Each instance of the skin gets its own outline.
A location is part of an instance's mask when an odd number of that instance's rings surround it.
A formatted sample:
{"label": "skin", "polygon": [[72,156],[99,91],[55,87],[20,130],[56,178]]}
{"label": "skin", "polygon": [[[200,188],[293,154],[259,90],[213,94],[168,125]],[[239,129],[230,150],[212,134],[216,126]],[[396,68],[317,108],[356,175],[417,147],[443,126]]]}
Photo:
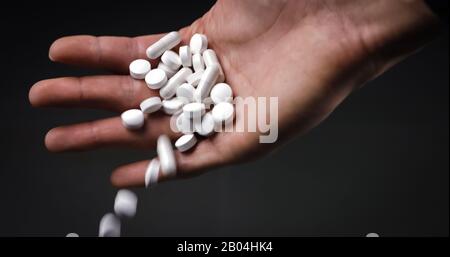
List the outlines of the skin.
{"label": "skin", "polygon": [[[219,0],[208,12],[191,25],[180,30],[185,45],[193,33],[203,33],[208,36],[209,47],[216,51],[235,96],[277,96],[279,100],[279,137],[277,142],[272,144],[259,144],[259,133],[221,133],[202,141],[192,150],[183,154],[176,152],[179,178],[194,175],[218,166],[233,164],[254,159],[270,152],[296,136],[304,134],[324,120],[349,94],[423,46],[436,32],[436,18],[422,1],[360,0],[331,1],[325,0],[259,1],[249,0]],[[136,58],[146,58],[145,49],[163,35],[152,35],[133,38],[117,37],[97,37],[82,35],[60,38],[53,43],[49,51],[49,58],[53,61],[72,65],[110,70],[117,75],[49,79],[38,82],[30,89],[29,98],[32,105],[38,107],[66,107],[107,109],[118,113],[116,117],[54,128],[45,136],[45,145],[51,152],[81,151],[107,147],[124,147],[146,149],[153,149],[159,135],[166,134],[174,141],[180,136],[170,130],[169,116],[158,113],[148,116],[144,129],[137,131],[128,131],[122,126],[119,114],[125,110],[138,107],[141,101],[158,93],[147,88],[144,82],[131,79],[128,73],[128,64]],[[149,159],[119,167],[111,174],[112,185],[119,187],[143,186],[145,172]],[[160,176],[161,180],[168,179]]]}

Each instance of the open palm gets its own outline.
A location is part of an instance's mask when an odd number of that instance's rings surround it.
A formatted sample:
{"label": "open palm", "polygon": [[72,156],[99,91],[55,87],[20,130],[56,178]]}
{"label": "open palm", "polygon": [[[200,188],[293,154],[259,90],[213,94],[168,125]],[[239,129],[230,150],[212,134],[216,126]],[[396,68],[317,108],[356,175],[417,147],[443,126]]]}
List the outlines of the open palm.
{"label": "open palm", "polygon": [[[362,30],[359,23],[368,19],[367,14],[359,13],[355,5],[370,5],[371,1],[357,4],[339,3],[332,1],[217,1],[211,10],[191,25],[181,29],[182,44],[186,44],[193,33],[203,33],[208,36],[209,47],[216,51],[235,96],[279,97],[279,140],[274,144],[258,144],[259,133],[219,133],[201,142],[189,153],[176,153],[179,175],[192,175],[213,167],[247,160],[268,152],[295,135],[306,132],[326,117],[352,90],[378,74],[390,65],[395,56],[387,56],[383,59],[373,57],[379,43],[390,40],[388,31],[379,31],[372,33]],[[162,34],[131,38],[113,37],[74,36],[59,39],[51,46],[49,56],[53,61],[88,67],[109,69],[118,75],[50,79],[36,83],[30,91],[30,102],[37,107],[74,107],[108,109],[119,113],[129,109],[138,107],[141,101],[149,97],[158,95],[158,91],[149,90],[143,81],[133,80],[128,74],[128,64],[136,58],[145,58],[145,49],[160,38]],[[166,134],[173,139],[180,137],[169,128],[169,116],[157,113],[148,116],[144,129],[140,131],[130,131],[124,128],[119,117],[54,128],[47,134],[45,142],[48,149],[55,152],[92,149],[115,146],[148,149],[154,148],[159,135]],[[120,187],[144,185],[144,172],[148,164],[147,160],[120,167],[111,175],[113,184]],[[395,10],[403,7],[399,4],[390,2],[390,8]],[[413,14],[422,18],[430,14],[424,11]],[[407,25],[399,24],[397,30],[406,30]]]}

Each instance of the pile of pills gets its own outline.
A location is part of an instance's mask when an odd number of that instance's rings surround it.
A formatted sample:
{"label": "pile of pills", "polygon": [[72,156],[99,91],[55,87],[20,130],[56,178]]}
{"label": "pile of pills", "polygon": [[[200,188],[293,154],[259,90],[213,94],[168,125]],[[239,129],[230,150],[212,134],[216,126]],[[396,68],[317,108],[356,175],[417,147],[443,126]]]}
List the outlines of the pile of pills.
{"label": "pile of pills", "polygon": [[[145,122],[146,115],[162,110],[174,118],[176,130],[184,134],[173,144],[179,152],[185,152],[193,148],[198,142],[197,136],[207,137],[213,134],[216,129],[233,122],[235,109],[232,103],[233,93],[231,87],[225,83],[225,75],[214,50],[208,48],[208,38],[202,34],[194,34],[190,40],[189,45],[180,46],[177,53],[173,49],[180,44],[181,38],[178,32],[170,32],[146,49],[146,56],[152,60],[160,58],[157,68],[152,69],[151,64],[148,60],[142,59],[134,60],[129,66],[131,77],[137,80],[144,80],[150,90],[159,90],[159,95],[146,99],[140,103],[140,109],[131,109],[121,113],[121,119],[124,127],[130,130],[138,130],[142,128]],[[131,191],[124,189],[118,191],[114,204],[114,213],[106,213],[100,221],[99,237],[119,237],[121,232],[121,220],[125,218],[132,218],[136,214],[137,196]],[[160,135],[157,141],[157,152],[158,158],[154,158],[148,165],[145,175],[145,183],[146,187],[157,184],[160,173],[164,176],[169,177],[175,176],[177,171],[177,164],[172,143],[167,135]]]}

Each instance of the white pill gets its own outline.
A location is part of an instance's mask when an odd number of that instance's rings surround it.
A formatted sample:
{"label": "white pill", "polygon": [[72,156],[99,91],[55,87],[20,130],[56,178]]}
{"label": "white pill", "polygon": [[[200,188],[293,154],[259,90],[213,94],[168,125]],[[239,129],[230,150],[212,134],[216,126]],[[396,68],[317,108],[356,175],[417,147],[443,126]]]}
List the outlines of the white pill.
{"label": "white pill", "polygon": [[173,115],[178,113],[181,112],[182,109],[185,103],[183,99],[175,98],[171,98],[173,99],[164,100],[162,101],[162,105],[163,109],[166,114]]}
{"label": "white pill", "polygon": [[76,233],[70,233],[65,236],[67,237],[78,237],[80,236]]}
{"label": "white pill", "polygon": [[218,65],[220,70],[218,79],[217,80],[218,83],[221,83],[225,81],[225,76],[222,68],[220,63],[214,50],[210,49],[208,49],[204,51],[202,55],[206,67],[208,67],[215,64],[216,65]]}
{"label": "white pill", "polygon": [[194,131],[194,127],[193,120],[188,117],[183,113],[180,113],[176,119],[176,126],[179,132],[183,133],[184,134],[192,134]]}
{"label": "white pill", "polygon": [[205,67],[202,55],[200,54],[194,54],[192,57],[193,68],[195,72],[203,71],[205,68]]}
{"label": "white pill", "polygon": [[227,124],[233,121],[234,115],[234,106],[230,103],[226,102],[222,102],[214,106],[212,113],[213,118],[216,125],[217,126],[219,126],[223,124]]}
{"label": "white pill", "polygon": [[167,34],[153,44],[149,47],[148,47],[146,51],[147,56],[151,59],[155,59],[161,56],[164,52],[173,48],[181,42],[181,38],[178,32],[174,31]]}
{"label": "white pill", "polygon": [[232,100],[232,90],[230,86],[228,84],[224,83],[218,83],[220,84],[216,84],[212,89],[210,93],[210,96],[214,104],[218,104],[222,102],[231,102]]}
{"label": "white pill", "polygon": [[100,222],[99,229],[99,237],[120,237],[121,229],[121,223],[119,218],[115,215],[111,213],[108,213],[103,216]]}
{"label": "white pill", "polygon": [[161,167],[161,172],[166,176],[173,176],[176,174],[176,170],[177,170],[175,157],[173,149],[170,140],[167,135],[160,135],[157,141],[157,151]]}
{"label": "white pill", "polygon": [[149,164],[146,171],[145,176],[145,187],[152,187],[156,185],[158,181],[160,167],[160,163],[158,159],[154,158]]}
{"label": "white pill", "polygon": [[152,70],[145,76],[145,81],[147,85],[150,89],[159,89],[165,85],[168,79],[166,73],[163,69],[157,68]]}
{"label": "white pill", "polygon": [[184,105],[183,110],[184,115],[189,118],[192,119],[200,117],[205,113],[205,105],[202,103],[194,102],[192,103],[191,103]]}
{"label": "white pill", "polygon": [[177,88],[182,84],[185,82],[187,77],[192,74],[192,70],[189,68],[182,68],[170,79],[169,80],[164,87],[160,89],[160,95],[165,99],[167,99],[173,97],[176,93]]}
{"label": "white pill", "polygon": [[199,135],[204,136],[208,136],[214,133],[215,125],[215,123],[212,115],[211,112],[207,112],[202,118],[202,122],[201,120],[200,126],[196,126],[196,131]]}
{"label": "white pill", "polygon": [[198,33],[193,35],[190,41],[190,47],[193,54],[200,54],[207,49],[208,45],[208,41],[206,36],[202,34],[198,34]]}
{"label": "white pill", "polygon": [[211,89],[215,84],[219,74],[219,69],[217,65],[213,65],[211,66],[206,68],[206,69],[198,85],[195,93],[194,94],[194,100],[198,102],[202,102],[209,94],[211,90]]}
{"label": "white pill", "polygon": [[188,67],[192,66],[192,54],[189,46],[181,46],[179,49],[179,56],[181,60],[183,67]]}
{"label": "white pill", "polygon": [[167,78],[169,79],[176,74],[177,70],[173,70],[168,67],[168,66],[161,62],[159,63],[157,68],[163,70],[166,74]]}
{"label": "white pill", "polygon": [[118,217],[122,217],[131,218],[135,216],[136,212],[137,204],[137,199],[138,201],[136,194],[129,190],[125,189],[122,189],[117,192],[115,199],[114,206],[114,210],[116,214]]}
{"label": "white pill", "polygon": [[177,53],[173,52],[175,51],[167,50],[169,51],[165,51],[161,58],[161,61],[171,69],[174,70],[178,70],[181,65],[181,60]]}
{"label": "white pill", "polygon": [[155,112],[159,110],[162,106],[162,102],[160,98],[158,97],[151,97],[141,102],[140,107],[142,112],[147,114]]}
{"label": "white pill", "polygon": [[185,83],[183,84],[177,88],[176,94],[177,98],[182,98],[186,99],[186,102],[189,103],[193,101],[193,97],[195,90],[195,89],[191,84]]}
{"label": "white pill", "polygon": [[202,76],[204,72],[205,71],[201,70],[199,71],[198,71],[192,74],[187,77],[187,82],[193,86],[196,87],[200,81]]}
{"label": "white pill", "polygon": [[187,151],[193,147],[197,142],[197,140],[194,134],[188,134],[180,137],[175,143],[176,148],[181,152],[183,152]]}
{"label": "white pill", "polygon": [[138,60],[134,60],[129,66],[130,76],[136,79],[144,79],[146,75],[151,69],[151,64],[147,60],[141,59],[136,59]]}
{"label": "white pill", "polygon": [[142,111],[138,109],[131,109],[122,113],[121,116],[122,122],[124,126],[128,129],[137,129],[141,128],[144,124],[144,115]]}

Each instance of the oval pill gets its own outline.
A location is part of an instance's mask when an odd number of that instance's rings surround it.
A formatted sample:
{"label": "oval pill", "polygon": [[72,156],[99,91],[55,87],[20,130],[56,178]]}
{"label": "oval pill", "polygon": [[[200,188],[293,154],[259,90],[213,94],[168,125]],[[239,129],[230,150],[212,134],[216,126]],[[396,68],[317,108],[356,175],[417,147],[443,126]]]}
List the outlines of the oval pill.
{"label": "oval pill", "polygon": [[120,237],[121,229],[121,222],[119,218],[115,215],[111,213],[106,213],[102,218],[100,222],[99,229],[99,237]]}
{"label": "oval pill", "polygon": [[167,79],[169,79],[175,75],[177,71],[178,70],[173,70],[168,67],[168,66],[161,62],[159,63],[157,68],[162,70],[166,73]]}
{"label": "oval pill", "polygon": [[167,99],[173,97],[176,93],[177,88],[183,83],[186,82],[186,78],[190,75],[192,74],[192,70],[189,68],[182,68],[170,79],[169,80],[164,87],[160,89],[160,95],[165,99]]}
{"label": "oval pill", "polygon": [[224,83],[220,83],[218,84],[217,84],[211,89],[210,96],[214,104],[218,104],[222,102],[231,102],[232,100],[232,90],[230,86],[228,84]]}
{"label": "oval pill", "polygon": [[151,97],[141,102],[140,107],[142,112],[147,114],[155,112],[159,110],[162,106],[162,102],[160,98],[158,97]]}
{"label": "oval pill", "polygon": [[147,168],[145,175],[145,187],[152,187],[156,185],[158,181],[160,167],[160,163],[158,159],[155,158],[151,160]]}
{"label": "oval pill", "polygon": [[130,76],[136,79],[144,79],[146,75],[151,69],[151,63],[146,60],[142,59],[139,59],[132,61],[129,66]]}
{"label": "oval pill", "polygon": [[234,115],[234,106],[230,103],[226,102],[222,102],[214,106],[213,111],[212,109],[212,114],[214,121],[217,126],[221,126],[223,124],[227,124],[233,121]]}
{"label": "oval pill", "polygon": [[157,68],[152,70],[145,76],[145,81],[147,85],[150,89],[159,89],[165,85],[168,79],[166,73],[161,69]]}
{"label": "oval pill", "polygon": [[137,129],[141,128],[144,124],[144,115],[142,111],[138,109],[131,109],[122,113],[121,116],[122,122],[124,126],[128,129]]}
{"label": "oval pill", "polygon": [[195,72],[203,71],[205,68],[204,62],[201,54],[194,54],[192,57],[193,68]]}
{"label": "oval pill", "polygon": [[167,34],[153,44],[147,48],[146,53],[149,59],[155,59],[161,56],[164,52],[173,48],[181,42],[181,38],[178,32],[174,31]]}
{"label": "oval pill", "polygon": [[173,52],[175,51],[168,50],[166,51],[165,51],[161,58],[161,61],[171,69],[173,70],[177,70],[181,65],[181,60],[177,53]]}
{"label": "oval pill", "polygon": [[206,69],[198,85],[195,93],[194,94],[194,100],[198,102],[202,102],[209,94],[217,79],[219,74],[219,69],[217,65],[213,65],[211,66],[206,68]]}
{"label": "oval pill", "polygon": [[179,55],[181,62],[183,66],[184,67],[188,67],[192,66],[192,54],[189,46],[181,46],[179,49]]}
{"label": "oval pill", "polygon": [[122,189],[117,192],[114,204],[114,210],[117,216],[122,217],[130,218],[134,217],[136,213],[137,203],[137,196],[131,191],[126,189]]}
{"label": "oval pill", "polygon": [[208,43],[207,37],[203,34],[195,33],[191,38],[190,43],[190,47],[193,54],[200,54],[207,49]]}
{"label": "oval pill", "polygon": [[161,167],[161,171],[163,175],[168,176],[174,176],[176,173],[177,168],[176,167],[176,161],[174,153],[169,137],[166,135],[160,135],[157,141],[157,151]]}
{"label": "oval pill", "polygon": [[181,152],[183,152],[187,151],[193,147],[197,142],[197,140],[194,134],[188,134],[180,137],[175,143],[176,148]]}

